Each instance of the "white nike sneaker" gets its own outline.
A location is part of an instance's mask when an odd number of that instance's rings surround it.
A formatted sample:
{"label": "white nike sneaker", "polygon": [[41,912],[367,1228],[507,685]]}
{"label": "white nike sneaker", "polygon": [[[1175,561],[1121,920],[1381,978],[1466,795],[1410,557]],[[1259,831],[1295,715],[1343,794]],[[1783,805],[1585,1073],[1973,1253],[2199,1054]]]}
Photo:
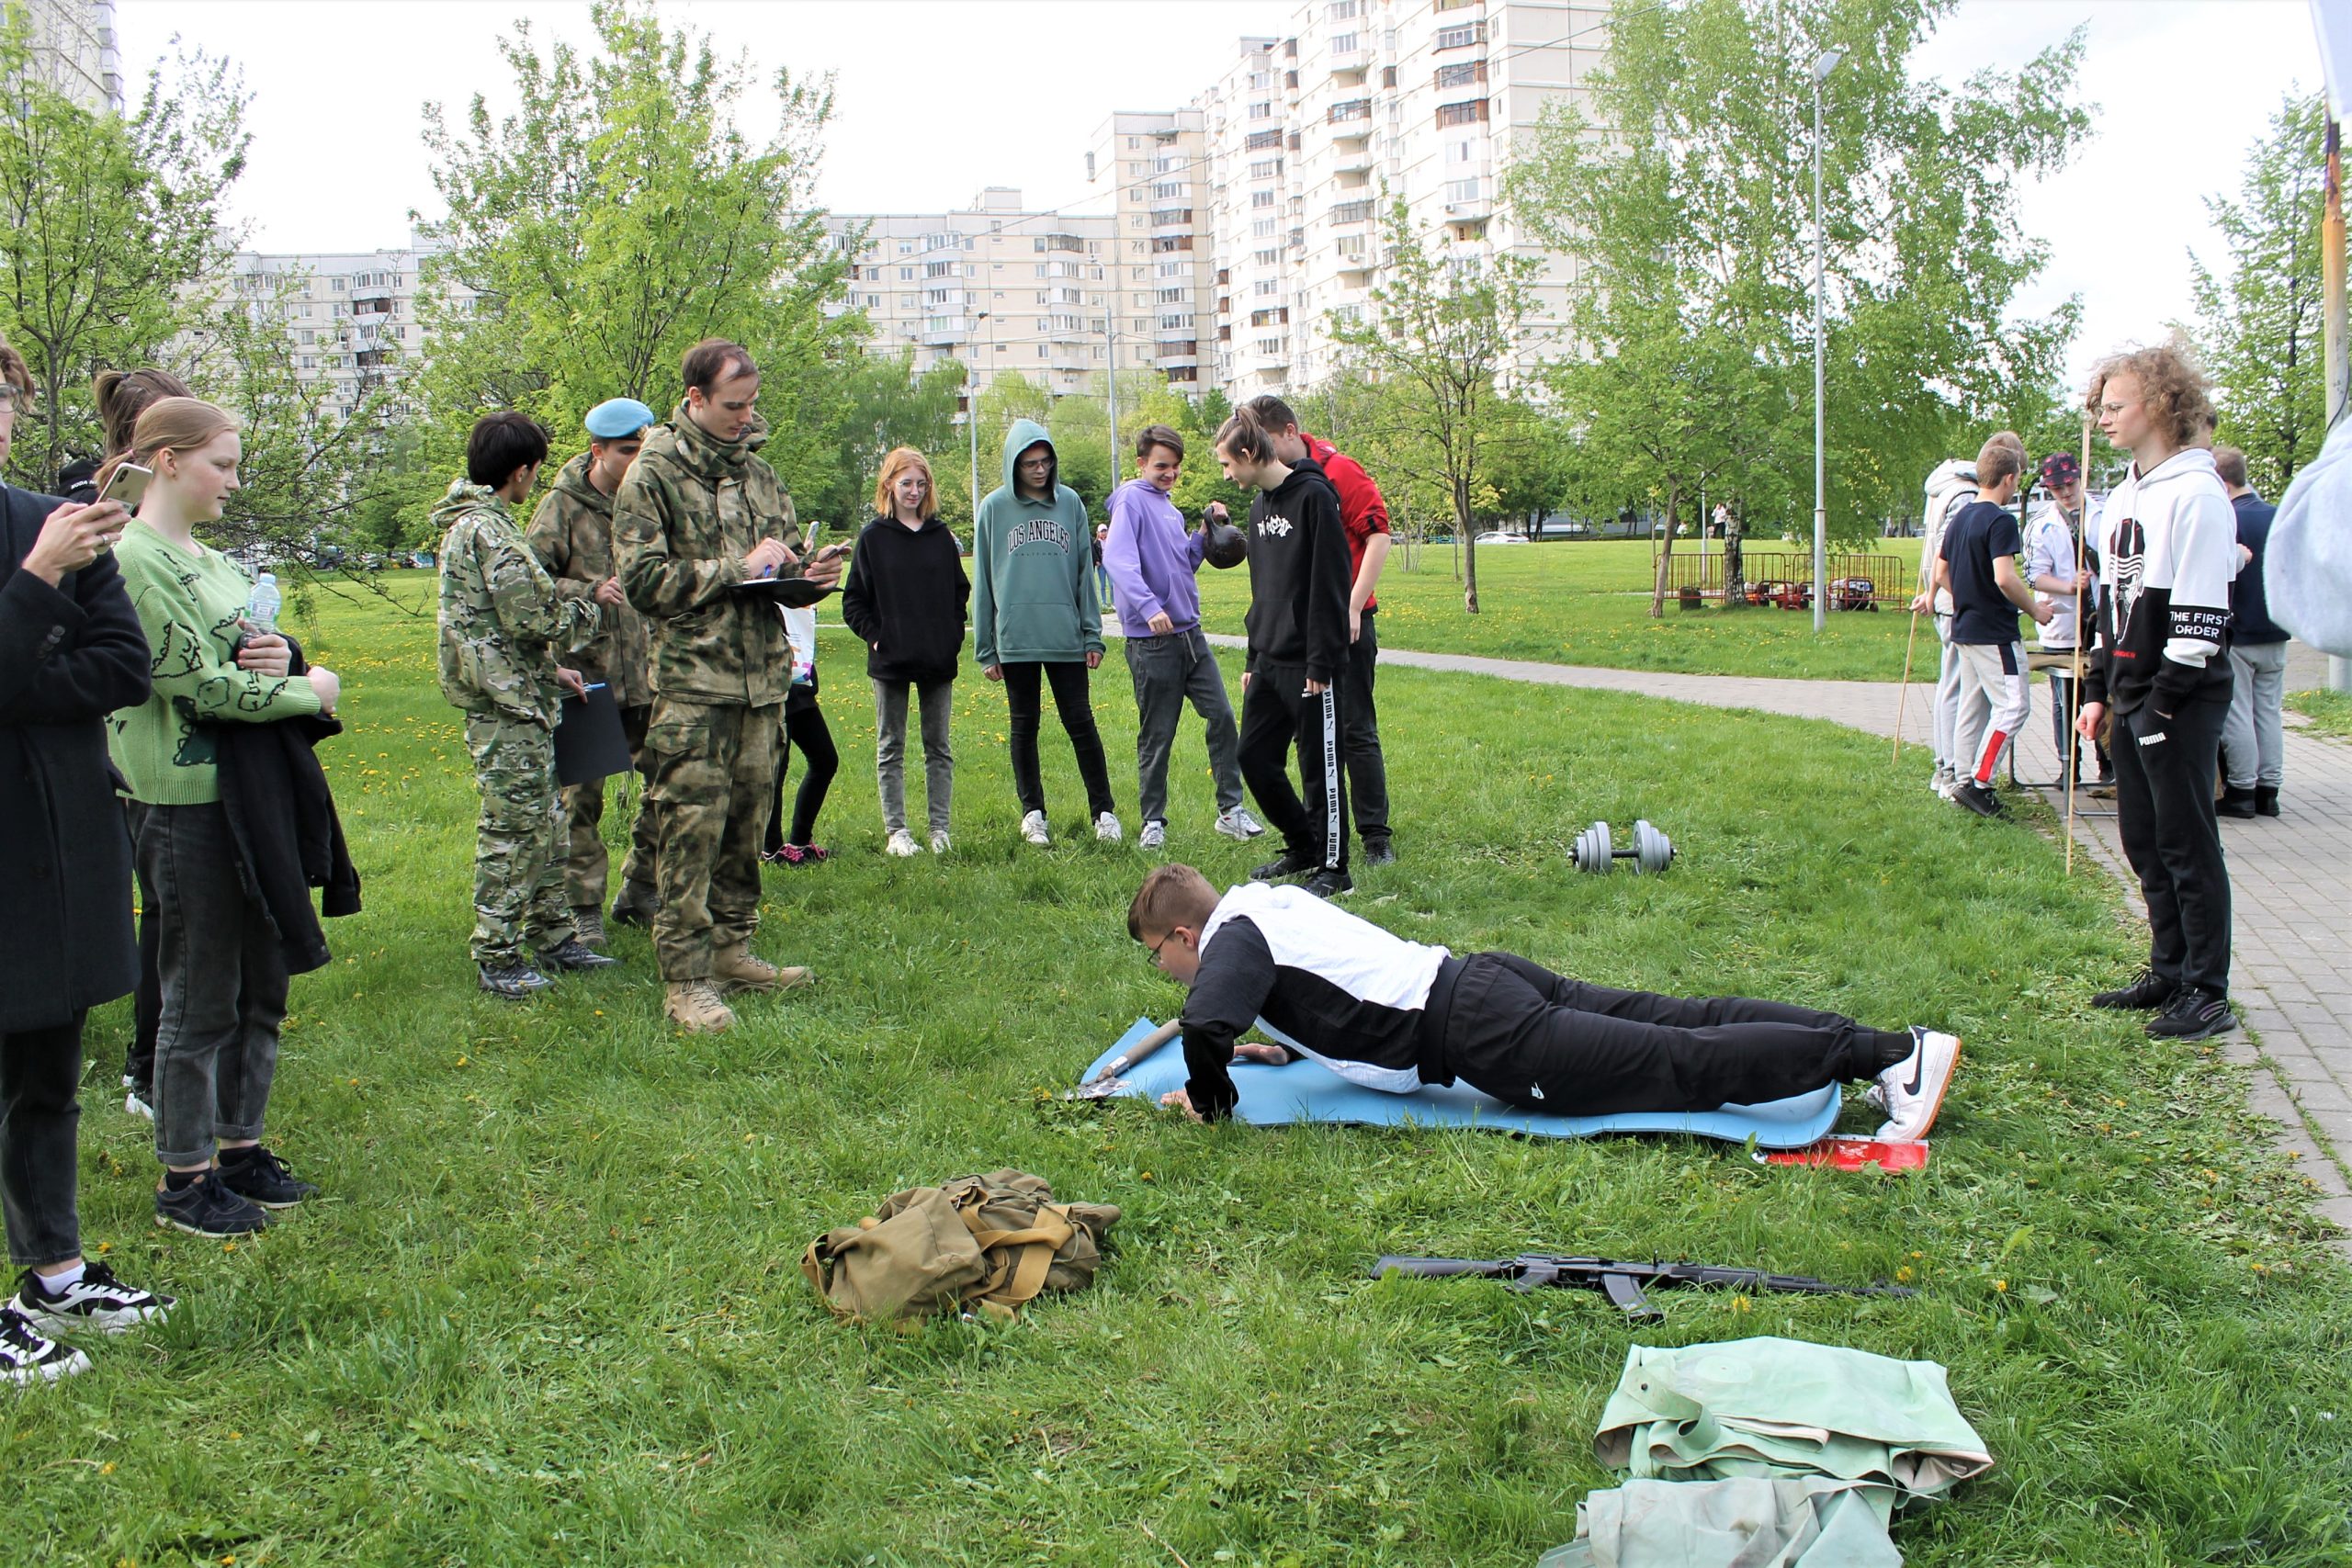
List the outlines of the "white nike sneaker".
{"label": "white nike sneaker", "polygon": [[1098,815],[1094,822],[1094,830],[1098,840],[1107,843],[1120,842],[1123,837],[1123,830],[1120,821],[1114,813],[1106,811]]}
{"label": "white nike sneaker", "polygon": [[1215,831],[1229,838],[1244,841],[1265,832],[1265,828],[1250,811],[1245,805],[1219,815],[1215,823]]}
{"label": "white nike sneaker", "polygon": [[1139,848],[1146,850],[1158,850],[1163,848],[1166,842],[1166,829],[1163,823],[1156,820],[1145,823],[1139,833],[1137,842]]}
{"label": "white nike sneaker", "polygon": [[1042,846],[1050,843],[1050,834],[1046,816],[1043,811],[1030,811],[1022,819],[1020,829],[1022,837],[1031,844]]}
{"label": "white nike sneaker", "polygon": [[933,829],[930,835],[929,841],[931,852],[937,854],[948,853],[952,846],[949,833],[944,829]]}
{"label": "white nike sneaker", "polygon": [[920,852],[920,848],[910,831],[903,828],[895,830],[891,833],[886,845],[886,852],[893,856],[902,858],[914,856]]}
{"label": "white nike sneaker", "polygon": [[1914,1025],[1910,1029],[1916,1050],[1903,1061],[1878,1075],[1875,1084],[1879,1100],[1889,1118],[1876,1134],[1881,1142],[1910,1142],[1923,1138],[1934,1123],[1960,1057],[1962,1042],[1955,1035]]}

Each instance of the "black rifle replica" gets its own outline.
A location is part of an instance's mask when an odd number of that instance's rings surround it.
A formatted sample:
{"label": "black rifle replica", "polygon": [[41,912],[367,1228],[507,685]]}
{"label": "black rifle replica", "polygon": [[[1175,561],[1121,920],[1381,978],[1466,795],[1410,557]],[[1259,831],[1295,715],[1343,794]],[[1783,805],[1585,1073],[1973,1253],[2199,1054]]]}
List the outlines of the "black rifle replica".
{"label": "black rifle replica", "polygon": [[1666,1314],[1646,1300],[1645,1290],[1695,1286],[1719,1286],[1747,1292],[1912,1297],[1914,1290],[1893,1285],[1839,1286],[1813,1277],[1773,1274],[1753,1269],[1688,1263],[1616,1261],[1598,1258],[1532,1253],[1507,1259],[1488,1260],[1382,1256],[1370,1272],[1375,1280],[1392,1271],[1416,1277],[1441,1278],[1464,1276],[1507,1280],[1520,1292],[1547,1288],[1599,1289],[1632,1319],[1652,1322]]}

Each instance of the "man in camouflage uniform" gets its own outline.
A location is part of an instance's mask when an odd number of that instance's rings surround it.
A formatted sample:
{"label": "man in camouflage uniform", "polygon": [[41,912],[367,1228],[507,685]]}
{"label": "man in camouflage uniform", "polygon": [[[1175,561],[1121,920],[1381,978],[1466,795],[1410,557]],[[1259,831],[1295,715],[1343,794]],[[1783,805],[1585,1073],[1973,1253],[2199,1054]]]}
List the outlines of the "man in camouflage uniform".
{"label": "man in camouflage uniform", "polygon": [[[641,774],[647,770],[643,743],[651,704],[644,621],[626,602],[616,577],[612,544],[612,500],[655,419],[650,407],[624,397],[601,403],[585,417],[591,448],[564,466],[536,513],[527,538],[532,549],[552,576],[559,598],[595,605],[600,623],[595,639],[564,662],[587,682],[605,684],[616,705],[633,761]],[[576,931],[584,944],[600,949],[605,944],[603,904],[610,864],[601,829],[605,782],[600,778],[568,786],[561,793],[566,823],[565,889]],[[648,925],[656,905],[653,844],[650,817],[639,812],[612,916],[618,923]]]}
{"label": "man in camouflage uniform", "polygon": [[555,777],[553,735],[564,693],[582,689],[581,676],[558,666],[559,654],[593,635],[598,620],[594,604],[559,599],[552,580],[532,554],[510,508],[528,496],[547,451],[546,434],[525,415],[508,411],[481,418],[469,438],[467,479],[455,481],[432,515],[443,531],[439,581],[439,671],[444,695],[465,713],[466,736],[482,797],[475,872],[476,926],[470,946],[483,989],[505,999],[522,999],[550,983],[531,957],[556,971],[598,968],[616,962],[580,943],[563,897],[561,817]]}
{"label": "man in camouflage uniform", "polygon": [[[755,364],[740,344],[710,339],[687,351],[682,368],[686,395],[670,423],[650,432],[614,500],[614,540],[620,583],[630,604],[649,618],[655,696],[646,738],[650,778],[645,808],[653,820],[660,906],[652,929],[669,1018],[689,1032],[723,1032],[735,1022],[723,993],[805,984],[806,968],[780,968],[750,953],[760,897],[760,851],[771,806],[791,659],[776,603],[741,585],[755,578],[792,576],[801,566],[802,536],[790,502],[773,470],[754,454],[764,435],[752,407],[760,382]],[[806,574],[823,582],[839,578],[841,561],[822,554],[807,562]]]}

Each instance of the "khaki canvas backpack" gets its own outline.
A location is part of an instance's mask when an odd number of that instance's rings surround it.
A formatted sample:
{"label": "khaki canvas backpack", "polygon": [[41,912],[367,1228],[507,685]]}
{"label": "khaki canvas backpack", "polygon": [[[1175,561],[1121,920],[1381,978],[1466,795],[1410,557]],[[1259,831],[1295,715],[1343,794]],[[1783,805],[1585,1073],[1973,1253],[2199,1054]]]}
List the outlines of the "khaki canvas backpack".
{"label": "khaki canvas backpack", "polygon": [[858,1224],[833,1229],[813,1240],[803,1256],[802,1271],[837,1315],[856,1321],[889,1321],[942,1312],[972,1311],[1005,1320],[1042,1291],[1077,1291],[1091,1283],[1102,1262],[1101,1240],[1121,1214],[1116,1206],[1054,1203],[1048,1182],[1025,1172],[1005,1169],[895,1193]]}

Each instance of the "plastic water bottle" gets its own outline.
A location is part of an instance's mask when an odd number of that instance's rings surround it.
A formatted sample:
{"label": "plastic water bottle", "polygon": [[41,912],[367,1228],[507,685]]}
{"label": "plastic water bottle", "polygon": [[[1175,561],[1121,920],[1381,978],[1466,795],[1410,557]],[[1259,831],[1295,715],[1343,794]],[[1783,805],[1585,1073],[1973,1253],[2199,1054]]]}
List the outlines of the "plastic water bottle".
{"label": "plastic water bottle", "polygon": [[260,574],[249,597],[245,617],[256,632],[274,634],[277,630],[276,623],[282,606],[282,596],[275,574],[266,571]]}

